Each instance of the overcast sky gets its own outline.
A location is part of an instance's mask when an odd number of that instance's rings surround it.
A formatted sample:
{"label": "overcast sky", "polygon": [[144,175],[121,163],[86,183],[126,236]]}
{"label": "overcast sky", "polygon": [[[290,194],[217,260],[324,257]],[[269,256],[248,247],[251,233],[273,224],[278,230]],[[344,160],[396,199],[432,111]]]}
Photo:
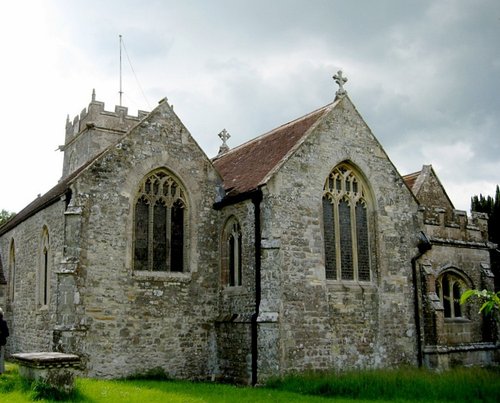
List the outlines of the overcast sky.
{"label": "overcast sky", "polygon": [[500,177],[500,0],[337,1],[305,0],[208,0],[174,1],[156,0],[77,1],[63,0],[29,1],[16,0],[2,3],[0,18],[0,209],[18,211],[57,183],[62,173],[62,153],[54,150],[64,142],[66,115],[73,119],[91,101],[92,88],[110,111],[119,103],[119,34],[123,35],[123,103],[134,116],[138,110],[152,110],[161,98],[167,97],[182,121],[210,158],[216,154],[221,141],[216,135],[225,127],[232,136],[228,143],[232,147],[332,101],[336,90],[332,75],[341,68],[349,80],[345,87],[349,95],[401,174],[414,172],[431,163],[456,207],[468,211],[472,194],[493,194]]}

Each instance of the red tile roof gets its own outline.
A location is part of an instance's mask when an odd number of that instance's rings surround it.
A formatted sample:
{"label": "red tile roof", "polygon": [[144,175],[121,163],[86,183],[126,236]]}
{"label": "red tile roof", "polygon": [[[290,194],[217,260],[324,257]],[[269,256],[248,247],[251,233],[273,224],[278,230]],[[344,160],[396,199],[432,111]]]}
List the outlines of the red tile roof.
{"label": "red tile roof", "polygon": [[414,173],[406,175],[405,175],[402,177],[409,189],[413,191],[413,187],[414,185],[421,173],[421,171],[419,171]]}
{"label": "red tile roof", "polygon": [[226,192],[229,197],[255,190],[267,180],[268,175],[274,171],[280,165],[313,125],[319,120],[332,103],[309,114],[290,122],[225,153],[221,156],[213,159],[213,164],[222,176]]}

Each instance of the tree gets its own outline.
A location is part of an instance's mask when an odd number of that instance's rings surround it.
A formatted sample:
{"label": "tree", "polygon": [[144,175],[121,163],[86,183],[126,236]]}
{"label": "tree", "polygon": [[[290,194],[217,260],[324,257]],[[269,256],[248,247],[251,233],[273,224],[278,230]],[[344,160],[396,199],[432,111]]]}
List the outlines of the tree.
{"label": "tree", "polygon": [[[498,185],[496,187],[495,197],[490,196],[484,197],[482,194],[471,197],[471,211],[487,213],[489,217],[488,224],[488,237],[489,241],[500,246],[500,189]],[[500,250],[497,245],[497,248],[490,251],[491,268],[495,276],[495,291],[500,291]]]}
{"label": "tree", "polygon": [[0,227],[8,221],[15,216],[15,213],[7,211],[8,210],[3,209],[1,210],[0,211]]}
{"label": "tree", "polygon": [[486,213],[489,215],[488,228],[489,240],[494,243],[500,244],[500,189],[498,185],[496,187],[495,197],[489,196],[485,197],[481,194],[478,196],[476,195],[471,198],[471,211]]}
{"label": "tree", "polygon": [[485,290],[480,291],[478,290],[473,290],[469,289],[463,293],[460,299],[460,303],[463,304],[467,301],[472,297],[478,298],[483,303],[478,313],[485,312],[483,313],[488,314],[493,311],[493,313],[498,313],[500,309],[500,291],[495,293],[496,292]]}

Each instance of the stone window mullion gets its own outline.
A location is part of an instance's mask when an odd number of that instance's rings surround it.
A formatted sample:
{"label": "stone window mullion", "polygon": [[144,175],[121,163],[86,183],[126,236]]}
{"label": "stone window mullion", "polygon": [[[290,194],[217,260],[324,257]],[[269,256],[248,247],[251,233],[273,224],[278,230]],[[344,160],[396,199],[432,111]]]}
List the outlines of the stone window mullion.
{"label": "stone window mullion", "polygon": [[341,164],[332,170],[325,182],[323,190],[323,229],[325,252],[325,262],[326,278],[331,279],[353,281],[371,281],[370,256],[370,226],[368,220],[368,210],[365,195],[366,189],[360,179],[347,164]]}
{"label": "stone window mullion", "polygon": [[444,272],[436,281],[436,291],[442,304],[444,311],[444,317],[452,319],[455,318],[462,318],[463,314],[460,303],[460,298],[463,290],[467,288],[466,284],[460,275],[450,272]]}
{"label": "stone window mullion", "polygon": [[188,242],[188,207],[186,202],[185,193],[178,181],[162,168],[146,176],[140,184],[134,208],[134,245],[133,266],[135,270],[160,271],[174,271],[181,272],[185,271],[188,254],[187,248]]}

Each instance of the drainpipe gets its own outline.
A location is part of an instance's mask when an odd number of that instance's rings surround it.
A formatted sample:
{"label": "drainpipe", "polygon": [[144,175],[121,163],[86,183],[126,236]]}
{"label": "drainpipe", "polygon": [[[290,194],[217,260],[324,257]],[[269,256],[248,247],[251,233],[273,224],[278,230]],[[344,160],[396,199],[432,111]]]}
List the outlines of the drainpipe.
{"label": "drainpipe", "polygon": [[258,328],[257,321],[259,313],[261,298],[261,210],[260,206],[263,198],[262,190],[260,188],[237,195],[230,198],[222,200],[213,204],[214,209],[219,210],[226,206],[231,205],[250,199],[254,205],[254,244],[255,254],[254,258],[255,262],[255,310],[251,317],[251,382],[252,386],[256,386],[258,375],[258,344],[257,340],[258,334]]}
{"label": "drainpipe", "polygon": [[261,210],[260,205],[263,197],[260,188],[252,196],[252,201],[254,205],[254,222],[255,232],[254,236],[255,242],[254,249],[255,247],[255,311],[251,318],[251,351],[252,377],[251,381],[253,386],[257,385],[258,373],[258,325],[257,321],[259,314],[261,298]]}
{"label": "drainpipe", "polygon": [[417,356],[418,368],[422,367],[423,362],[422,336],[419,303],[419,298],[417,266],[417,260],[425,254],[429,250],[432,248],[430,241],[422,230],[418,235],[418,245],[417,245],[419,252],[411,259],[412,269],[412,276],[414,296],[414,311],[416,331],[417,347]]}

